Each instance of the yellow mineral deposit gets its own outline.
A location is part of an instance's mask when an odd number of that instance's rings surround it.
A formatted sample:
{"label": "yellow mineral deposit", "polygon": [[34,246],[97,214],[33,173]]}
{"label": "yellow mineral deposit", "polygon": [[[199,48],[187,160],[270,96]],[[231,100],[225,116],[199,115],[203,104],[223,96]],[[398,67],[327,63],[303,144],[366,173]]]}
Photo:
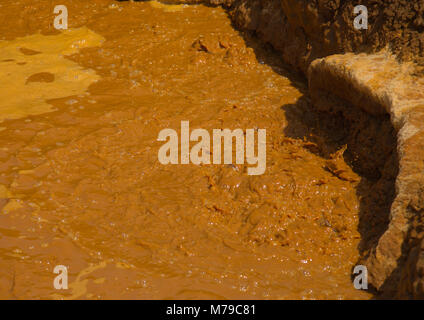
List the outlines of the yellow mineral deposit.
{"label": "yellow mineral deposit", "polygon": [[94,46],[100,46],[104,40],[101,36],[86,28],[86,26],[78,29],[69,29],[57,35],[47,35],[36,34],[9,41],[0,41],[0,81],[2,88],[2,99],[0,99],[0,122],[6,119],[16,119],[31,115],[46,113],[54,110],[53,106],[46,102],[50,99],[60,98],[84,93],[90,84],[100,79],[93,70],[83,68],[76,63],[69,60],[66,56],[77,52],[83,48]]}

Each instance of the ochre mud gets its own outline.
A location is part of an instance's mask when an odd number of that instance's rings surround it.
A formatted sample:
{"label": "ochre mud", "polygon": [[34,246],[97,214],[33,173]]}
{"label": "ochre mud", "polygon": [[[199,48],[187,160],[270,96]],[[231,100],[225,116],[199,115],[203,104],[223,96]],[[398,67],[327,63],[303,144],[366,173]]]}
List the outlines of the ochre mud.
{"label": "ochre mud", "polygon": [[[370,294],[354,289],[351,278],[353,266],[360,260],[361,240],[360,216],[363,196],[369,194],[376,178],[367,166],[357,167],[351,163],[343,132],[334,131],[332,138],[327,140],[319,113],[312,113],[304,82],[287,71],[279,57],[252,38],[235,30],[224,9],[202,6],[166,7],[156,4],[107,1],[62,0],[70,12],[70,31],[85,28],[103,42],[91,45],[85,33],[71,41],[90,44],[73,52],[58,52],[76,72],[96,73],[96,80],[85,91],[74,94],[57,82],[67,70],[53,69],[49,61],[43,61],[45,67],[11,80],[21,87],[19,103],[13,104],[13,116],[2,115],[0,138],[0,297],[9,299],[38,298],[90,299],[113,298],[246,298],[272,299],[293,298],[371,298]],[[161,143],[155,140],[164,127],[178,130],[181,120],[189,120],[191,128],[213,129],[218,128],[265,128],[267,132],[267,169],[263,176],[247,176],[244,165],[161,165],[156,157]],[[13,55],[5,63],[23,55],[29,60],[42,55],[53,43],[64,44],[59,32],[52,29],[52,2],[20,0],[1,5],[0,45],[15,46]],[[24,113],[27,107],[24,97],[29,90],[26,85],[64,89],[57,95],[46,92],[47,103],[55,109],[47,113]],[[69,266],[69,289],[61,291],[53,288],[55,265]],[[38,33],[45,45],[33,47],[27,37]],[[33,67],[16,64],[10,72],[22,75]],[[390,125],[383,138],[391,137]],[[393,150],[382,150],[382,158]],[[381,127],[386,128],[383,117]]]}
{"label": "ochre mud", "polygon": [[372,181],[361,202],[360,219],[362,260],[370,269],[370,284],[386,297],[424,298],[423,255],[423,234],[422,219],[424,210],[422,185],[424,177],[423,158],[423,119],[424,99],[423,95],[424,57],[424,0],[366,0],[359,3],[368,7],[369,21],[369,30],[355,30],[353,24],[355,16],[354,8],[359,2],[352,0],[341,1],[335,0],[172,0],[172,2],[198,2],[224,5],[237,28],[251,32],[265,44],[271,45],[285,62],[308,76],[313,104],[307,111],[317,110],[320,119],[318,127],[327,141],[335,141],[339,144],[348,143],[344,157],[356,171],[366,175]]}

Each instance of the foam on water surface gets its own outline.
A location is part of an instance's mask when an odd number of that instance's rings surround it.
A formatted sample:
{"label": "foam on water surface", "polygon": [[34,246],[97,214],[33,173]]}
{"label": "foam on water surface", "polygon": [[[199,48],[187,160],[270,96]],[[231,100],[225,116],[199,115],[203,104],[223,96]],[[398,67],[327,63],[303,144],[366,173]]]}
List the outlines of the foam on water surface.
{"label": "foam on water surface", "polygon": [[149,1],[150,5],[155,8],[159,8],[164,10],[166,12],[171,12],[182,11],[185,5],[181,4],[170,4],[164,3],[157,1]]}

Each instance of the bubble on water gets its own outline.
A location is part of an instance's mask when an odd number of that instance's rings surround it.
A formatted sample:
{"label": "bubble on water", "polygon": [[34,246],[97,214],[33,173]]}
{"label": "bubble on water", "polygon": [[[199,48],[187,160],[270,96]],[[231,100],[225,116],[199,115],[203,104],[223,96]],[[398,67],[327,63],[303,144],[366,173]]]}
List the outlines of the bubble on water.
{"label": "bubble on water", "polygon": [[242,292],[247,292],[248,290],[248,286],[247,285],[244,285],[240,286],[239,290]]}
{"label": "bubble on water", "polygon": [[138,87],[140,86],[139,82],[135,81],[136,80],[131,80],[131,85],[132,83],[131,88]]}
{"label": "bubble on water", "polygon": [[70,105],[72,105],[78,103],[78,100],[74,99],[70,99],[66,101],[65,104]]}

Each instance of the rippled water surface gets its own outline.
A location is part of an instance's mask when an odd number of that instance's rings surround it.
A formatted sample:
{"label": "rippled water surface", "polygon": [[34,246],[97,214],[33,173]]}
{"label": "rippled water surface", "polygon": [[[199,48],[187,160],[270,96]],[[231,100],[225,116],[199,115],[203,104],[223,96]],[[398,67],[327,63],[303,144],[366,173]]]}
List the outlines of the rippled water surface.
{"label": "rippled water surface", "polygon": [[[343,160],[341,153],[328,160],[317,156],[319,146],[300,138],[311,133],[303,121],[310,116],[299,102],[305,90],[303,83],[288,73],[273,53],[264,49],[253,39],[234,30],[224,10],[205,6],[165,6],[157,3],[62,0],[69,10],[69,29],[64,33],[53,29],[53,8],[50,1],[18,1],[0,3],[0,79],[1,84],[0,122],[0,298],[85,299],[125,298],[183,299],[222,298],[251,299],[318,298],[369,298],[367,294],[353,288],[350,272],[358,259],[358,198],[355,187],[360,179]],[[211,132],[214,128],[265,128],[267,132],[267,170],[262,176],[247,176],[245,165],[161,165],[158,160],[158,133],[165,128],[179,129],[182,120],[188,120],[192,129],[203,128]],[[54,290],[55,265],[66,265],[69,271],[69,290]]]}

